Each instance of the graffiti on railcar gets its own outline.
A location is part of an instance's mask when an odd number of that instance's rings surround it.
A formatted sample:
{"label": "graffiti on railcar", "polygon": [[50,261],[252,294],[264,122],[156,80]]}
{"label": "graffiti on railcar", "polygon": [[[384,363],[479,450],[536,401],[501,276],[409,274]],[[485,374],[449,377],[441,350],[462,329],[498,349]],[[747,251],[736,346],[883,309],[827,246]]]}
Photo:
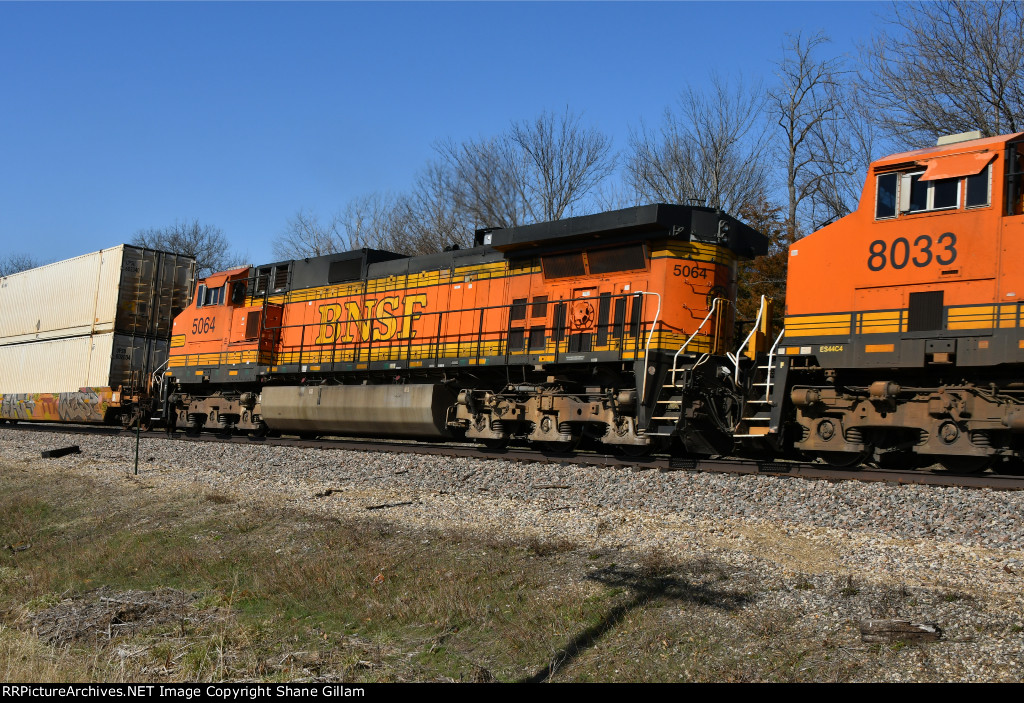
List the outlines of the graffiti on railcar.
{"label": "graffiti on railcar", "polygon": [[0,419],[26,421],[42,421],[103,422],[108,408],[111,404],[112,394],[109,389],[91,388],[83,388],[76,392],[51,394],[45,393],[0,394]]}

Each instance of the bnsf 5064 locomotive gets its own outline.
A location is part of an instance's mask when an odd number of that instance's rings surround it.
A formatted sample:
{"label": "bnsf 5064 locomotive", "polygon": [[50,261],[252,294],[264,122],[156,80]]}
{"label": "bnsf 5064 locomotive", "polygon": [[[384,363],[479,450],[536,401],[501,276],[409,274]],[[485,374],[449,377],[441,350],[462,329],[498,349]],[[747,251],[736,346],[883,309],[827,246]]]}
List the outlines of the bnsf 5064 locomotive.
{"label": "bnsf 5064 locomotive", "polygon": [[785,340],[781,345],[776,378],[773,428],[780,430],[790,423],[795,448],[840,463],[857,463],[868,458],[905,464],[941,462],[954,469],[978,469],[995,459],[1020,460],[1024,427],[1024,189],[1024,134],[982,139],[967,134],[941,141],[939,147],[893,155],[872,163],[857,211],[793,244],[790,249]]}
{"label": "bnsf 5064 locomotive", "polygon": [[741,419],[747,390],[735,382],[751,361],[731,356],[738,259],[765,253],[767,238],[729,216],[708,208],[654,205],[518,228],[478,232],[475,248],[415,257],[365,250],[218,273],[200,282],[192,304],[175,320],[168,368],[166,410],[180,426],[308,433],[467,438],[499,445],[514,437],[568,448],[585,435],[606,445],[642,448],[676,435],[695,452],[724,451]]}

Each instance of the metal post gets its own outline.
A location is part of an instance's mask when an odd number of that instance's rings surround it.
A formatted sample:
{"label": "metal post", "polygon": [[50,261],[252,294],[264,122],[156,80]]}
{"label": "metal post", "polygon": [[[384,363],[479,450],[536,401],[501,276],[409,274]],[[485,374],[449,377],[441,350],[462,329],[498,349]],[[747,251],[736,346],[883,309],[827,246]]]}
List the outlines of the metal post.
{"label": "metal post", "polygon": [[138,476],[139,450],[141,426],[141,418],[142,412],[140,406],[137,413],[137,430],[136,437],[135,458],[134,475]]}

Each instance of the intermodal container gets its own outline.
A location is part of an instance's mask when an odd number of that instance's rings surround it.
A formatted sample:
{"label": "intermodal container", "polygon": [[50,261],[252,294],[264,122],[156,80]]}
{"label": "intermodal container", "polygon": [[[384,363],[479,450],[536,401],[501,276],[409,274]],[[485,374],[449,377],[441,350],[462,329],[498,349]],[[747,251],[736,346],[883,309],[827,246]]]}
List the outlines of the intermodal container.
{"label": "intermodal container", "polygon": [[51,393],[75,392],[83,388],[138,389],[145,388],[145,380],[167,360],[169,340],[127,335],[108,332],[99,334],[43,340],[0,346],[0,394]]}
{"label": "intermodal container", "polygon": [[174,315],[187,306],[194,275],[194,258],[125,244],[114,247],[0,278],[0,345],[111,333],[168,338]]}

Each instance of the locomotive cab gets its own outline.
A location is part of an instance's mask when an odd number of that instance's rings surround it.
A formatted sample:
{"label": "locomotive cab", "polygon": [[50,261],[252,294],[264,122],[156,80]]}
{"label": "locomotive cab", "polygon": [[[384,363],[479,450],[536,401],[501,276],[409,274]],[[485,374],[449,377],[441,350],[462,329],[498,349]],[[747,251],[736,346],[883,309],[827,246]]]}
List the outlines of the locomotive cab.
{"label": "locomotive cab", "polygon": [[[198,283],[189,306],[174,319],[172,335],[172,349],[186,346],[197,358],[184,360],[184,366],[202,366],[198,357],[204,353],[219,352],[225,343],[236,344],[255,338],[259,320],[258,316],[249,315],[247,305],[247,284],[250,268],[244,267],[211,275]],[[197,368],[197,375],[202,376],[203,368]]]}

